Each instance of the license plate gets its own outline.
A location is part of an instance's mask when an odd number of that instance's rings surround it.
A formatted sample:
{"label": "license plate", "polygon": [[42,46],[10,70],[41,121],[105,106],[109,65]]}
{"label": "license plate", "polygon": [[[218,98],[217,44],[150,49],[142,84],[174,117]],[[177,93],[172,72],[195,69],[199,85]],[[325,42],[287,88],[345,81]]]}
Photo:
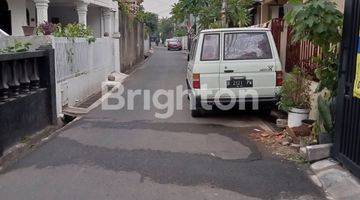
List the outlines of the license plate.
{"label": "license plate", "polygon": [[227,88],[240,88],[253,87],[253,80],[246,79],[245,77],[230,77],[230,80],[227,81]]}

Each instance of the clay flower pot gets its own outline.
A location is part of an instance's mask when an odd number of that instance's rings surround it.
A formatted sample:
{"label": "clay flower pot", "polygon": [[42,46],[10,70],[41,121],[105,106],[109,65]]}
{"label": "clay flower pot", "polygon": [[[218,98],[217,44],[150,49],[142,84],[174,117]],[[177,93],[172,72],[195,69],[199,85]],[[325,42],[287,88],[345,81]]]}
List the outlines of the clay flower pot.
{"label": "clay flower pot", "polygon": [[31,26],[22,26],[23,31],[25,36],[30,36],[34,34],[35,27]]}

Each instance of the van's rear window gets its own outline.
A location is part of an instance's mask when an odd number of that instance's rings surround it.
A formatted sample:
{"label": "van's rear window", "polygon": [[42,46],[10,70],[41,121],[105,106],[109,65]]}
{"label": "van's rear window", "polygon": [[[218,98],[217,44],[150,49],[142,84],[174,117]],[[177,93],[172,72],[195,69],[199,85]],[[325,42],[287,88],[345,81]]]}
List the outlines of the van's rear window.
{"label": "van's rear window", "polygon": [[201,61],[212,61],[219,60],[220,58],[220,34],[205,34],[204,37],[202,48],[201,57]]}
{"label": "van's rear window", "polygon": [[225,34],[224,47],[224,60],[244,60],[265,59],[270,59],[273,57],[272,54],[271,49],[268,38],[266,33],[253,33],[229,33]]}

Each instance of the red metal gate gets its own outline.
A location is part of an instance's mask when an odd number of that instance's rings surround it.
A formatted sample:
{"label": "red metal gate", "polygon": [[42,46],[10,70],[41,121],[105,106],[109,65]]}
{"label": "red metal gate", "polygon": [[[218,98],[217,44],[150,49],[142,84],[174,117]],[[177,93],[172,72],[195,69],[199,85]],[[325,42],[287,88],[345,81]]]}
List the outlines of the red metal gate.
{"label": "red metal gate", "polygon": [[283,32],[284,24],[284,20],[280,18],[275,18],[277,19],[273,19],[271,23],[271,31],[274,38],[275,42],[278,52],[280,52],[281,42],[281,33]]}
{"label": "red metal gate", "polygon": [[298,42],[294,43],[292,40],[292,30],[289,26],[287,36],[286,56],[286,61],[285,70],[286,72],[290,72],[293,68],[295,66],[300,66],[300,46],[301,46],[300,42]]}

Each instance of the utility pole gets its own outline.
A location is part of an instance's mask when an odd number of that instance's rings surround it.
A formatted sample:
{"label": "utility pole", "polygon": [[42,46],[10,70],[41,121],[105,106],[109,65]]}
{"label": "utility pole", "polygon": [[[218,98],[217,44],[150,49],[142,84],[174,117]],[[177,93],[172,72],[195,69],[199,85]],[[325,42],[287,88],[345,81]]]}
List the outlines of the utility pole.
{"label": "utility pole", "polygon": [[227,1],[228,0],[222,0],[222,4],[221,15],[221,24],[223,28],[226,28],[227,27],[226,18]]}
{"label": "utility pole", "polygon": [[188,14],[187,28],[188,40],[188,45],[187,43],[188,47],[189,52],[190,51],[192,43],[191,28],[192,27],[191,20],[191,14]]}

